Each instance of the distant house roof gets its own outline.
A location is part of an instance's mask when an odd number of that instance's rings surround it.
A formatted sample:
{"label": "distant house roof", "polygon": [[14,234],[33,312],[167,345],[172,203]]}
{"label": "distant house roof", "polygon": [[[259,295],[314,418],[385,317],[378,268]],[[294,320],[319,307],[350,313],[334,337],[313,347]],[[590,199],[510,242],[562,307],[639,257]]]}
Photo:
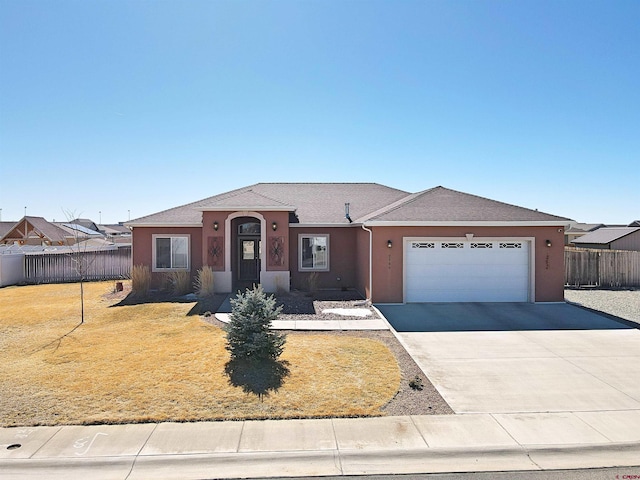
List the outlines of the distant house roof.
{"label": "distant house roof", "polygon": [[56,223],[57,226],[68,232],[69,232],[70,236],[91,237],[101,237],[102,235],[100,232],[84,226],[84,225],[76,223]]}
{"label": "distant house roof", "polygon": [[104,224],[98,226],[100,231],[107,235],[131,235],[131,230],[127,227],[123,225],[119,224]]}
{"label": "distant house roof", "polygon": [[632,222],[627,226],[632,227],[640,227],[640,220],[636,220]]}
{"label": "distant house roof", "polygon": [[16,223],[15,221],[10,221],[12,222],[0,222],[0,239],[10,231]]}
{"label": "distant house roof", "polygon": [[606,226],[605,224],[574,223],[570,228],[566,230],[566,233],[584,233],[593,231]]}
{"label": "distant house roof", "polygon": [[13,242],[11,241],[25,240],[29,238],[39,238],[53,243],[57,243],[61,244],[65,243],[66,232],[54,224],[49,222],[42,217],[26,216],[14,224],[0,239],[0,243]]}
{"label": "distant house roof", "polygon": [[89,219],[77,218],[65,223],[75,224],[80,225],[87,229],[97,232],[99,231],[99,229],[96,223]]}
{"label": "distant house roof", "polygon": [[277,210],[294,212],[298,223],[305,224],[338,224],[347,225],[351,222],[345,217],[345,204],[349,204],[349,216],[355,223],[372,222],[435,222],[543,222],[563,225],[572,221],[565,218],[472,195],[441,187],[437,187],[414,194],[375,183],[260,183],[130,221],[125,225],[138,226],[191,226],[202,225],[202,211],[213,210]]}
{"label": "distant house roof", "polygon": [[603,227],[573,240],[572,243],[579,245],[580,244],[598,244],[605,245],[640,230],[640,227]]}

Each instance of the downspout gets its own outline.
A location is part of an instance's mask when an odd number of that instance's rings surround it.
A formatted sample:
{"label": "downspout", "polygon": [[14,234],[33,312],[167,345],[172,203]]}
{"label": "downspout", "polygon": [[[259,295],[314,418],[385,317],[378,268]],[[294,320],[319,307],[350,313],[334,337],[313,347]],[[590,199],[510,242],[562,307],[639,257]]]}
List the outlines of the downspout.
{"label": "downspout", "polygon": [[363,230],[369,232],[369,298],[366,299],[366,302],[371,303],[372,293],[372,230],[368,229],[363,223],[361,226]]}

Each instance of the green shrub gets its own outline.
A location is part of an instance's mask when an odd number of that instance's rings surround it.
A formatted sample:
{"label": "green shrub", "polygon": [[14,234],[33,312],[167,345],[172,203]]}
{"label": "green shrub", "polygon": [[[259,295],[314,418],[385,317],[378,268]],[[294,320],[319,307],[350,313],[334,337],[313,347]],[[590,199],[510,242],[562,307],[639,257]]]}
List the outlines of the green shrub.
{"label": "green shrub", "polygon": [[231,353],[231,361],[240,360],[250,361],[269,360],[276,360],[282,353],[286,339],[286,335],[270,330],[271,322],[276,319],[283,307],[276,307],[276,299],[272,296],[267,296],[260,285],[251,290],[247,289],[244,294],[239,292],[235,299],[231,299],[232,311],[226,330],[227,350]]}

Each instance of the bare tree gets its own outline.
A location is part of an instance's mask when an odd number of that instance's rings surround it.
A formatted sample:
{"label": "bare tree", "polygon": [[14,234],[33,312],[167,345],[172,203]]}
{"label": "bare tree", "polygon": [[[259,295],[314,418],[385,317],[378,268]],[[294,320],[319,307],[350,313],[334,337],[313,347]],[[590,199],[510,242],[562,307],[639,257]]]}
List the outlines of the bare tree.
{"label": "bare tree", "polygon": [[80,287],[81,319],[80,324],[83,324],[85,319],[84,296],[84,283],[87,278],[87,274],[91,265],[94,263],[96,257],[95,254],[89,256],[88,244],[80,229],[78,228],[79,224],[73,222],[78,218],[74,211],[64,210],[65,217],[67,218],[68,224],[72,224],[76,227],[71,227],[72,233],[72,237],[67,242],[71,251],[69,255],[79,279]]}

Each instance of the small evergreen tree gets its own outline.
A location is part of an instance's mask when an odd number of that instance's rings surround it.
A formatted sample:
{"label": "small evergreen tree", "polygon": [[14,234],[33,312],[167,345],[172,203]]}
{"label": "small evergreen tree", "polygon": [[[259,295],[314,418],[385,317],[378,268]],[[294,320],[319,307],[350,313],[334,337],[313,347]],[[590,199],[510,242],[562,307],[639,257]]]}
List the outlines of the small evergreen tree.
{"label": "small evergreen tree", "polygon": [[276,319],[283,306],[276,307],[276,299],[272,296],[267,296],[260,285],[251,290],[247,289],[244,294],[239,292],[235,299],[231,299],[232,311],[226,330],[227,348],[231,355],[231,361],[242,360],[248,361],[275,360],[280,356],[283,351],[287,335],[270,330],[271,322]]}

